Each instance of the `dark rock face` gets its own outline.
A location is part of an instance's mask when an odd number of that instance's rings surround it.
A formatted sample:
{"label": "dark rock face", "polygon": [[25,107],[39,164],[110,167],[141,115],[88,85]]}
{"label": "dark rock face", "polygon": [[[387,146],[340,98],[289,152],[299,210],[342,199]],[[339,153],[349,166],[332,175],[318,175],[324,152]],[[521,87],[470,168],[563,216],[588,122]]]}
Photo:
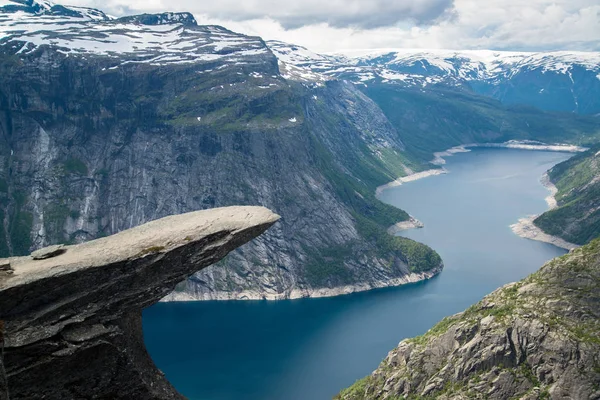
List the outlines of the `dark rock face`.
{"label": "dark rock face", "polygon": [[471,399],[600,399],[600,239],[547,263],[541,270],[522,281],[508,285],[496,291],[462,313],[446,318],[423,336],[402,341],[387,357],[374,373],[340,394],[338,399],[396,399],[400,398]]}
{"label": "dark rock face", "polygon": [[36,399],[42,394],[49,399],[182,399],[155,367],[144,348],[141,324],[141,310],[158,301],[173,289],[177,283],[197,271],[217,262],[234,249],[264,232],[279,219],[277,215],[262,207],[229,207],[168,217],[104,238],[78,245],[65,247],[65,253],[49,259],[37,260],[27,257],[11,258],[15,273],[8,277],[0,277],[0,319],[3,323],[4,353],[2,361],[5,373],[0,372],[0,393],[8,393],[11,399]]}

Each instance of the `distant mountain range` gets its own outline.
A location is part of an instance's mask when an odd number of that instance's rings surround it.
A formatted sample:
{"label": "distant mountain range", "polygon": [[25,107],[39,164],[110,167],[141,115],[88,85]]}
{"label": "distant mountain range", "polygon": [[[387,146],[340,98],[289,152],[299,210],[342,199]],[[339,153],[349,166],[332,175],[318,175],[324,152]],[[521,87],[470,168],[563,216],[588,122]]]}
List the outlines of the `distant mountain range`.
{"label": "distant mountain range", "polygon": [[445,50],[395,49],[358,52],[348,55],[327,55],[314,53],[304,47],[276,41],[268,41],[266,47],[261,38],[239,35],[218,26],[204,26],[189,30],[185,26],[197,26],[194,17],[188,13],[163,13],[114,18],[97,9],[80,7],[68,7],[45,1],[23,0],[1,0],[0,5],[1,43],[13,42],[9,50],[17,54],[28,54],[39,46],[52,45],[66,54],[77,55],[92,54],[115,58],[115,67],[124,62],[142,62],[157,65],[208,62],[223,58],[235,63],[247,63],[246,56],[259,55],[271,50],[280,61],[283,76],[313,82],[329,79],[343,79],[362,85],[389,83],[405,86],[426,87],[430,85],[444,85],[464,87],[477,93],[495,98],[506,104],[527,104],[546,110],[595,114],[600,113],[600,96],[595,95],[600,91],[600,52],[539,52],[535,53],[480,50]]}
{"label": "distant mountain range", "polygon": [[425,87],[433,85],[440,85],[464,87],[477,93],[493,97],[507,104],[527,104],[546,110],[575,112],[585,114],[600,114],[600,68],[600,52],[541,52],[535,53],[480,50],[424,50],[420,49],[378,50],[352,56],[344,55],[323,55],[314,53],[303,47],[276,41],[266,42],[282,64],[295,66],[292,72],[298,77],[308,79],[345,79],[364,86],[380,83],[396,84],[406,87]]}

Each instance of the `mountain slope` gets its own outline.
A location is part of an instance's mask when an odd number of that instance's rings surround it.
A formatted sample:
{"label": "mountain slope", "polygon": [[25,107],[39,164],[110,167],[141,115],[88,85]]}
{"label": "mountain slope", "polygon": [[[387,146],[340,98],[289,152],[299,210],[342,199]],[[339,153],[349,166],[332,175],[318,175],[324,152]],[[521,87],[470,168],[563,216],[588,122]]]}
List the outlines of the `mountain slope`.
{"label": "mountain slope", "polygon": [[386,358],[374,373],[338,395],[339,399],[504,399],[512,398],[529,399],[567,398],[594,399],[600,397],[600,239],[571,253],[549,262],[541,270],[520,282],[511,284],[499,289],[462,313],[446,318],[423,336],[402,341]]}
{"label": "mountain slope", "polygon": [[[404,173],[402,152],[404,147],[396,132],[376,104],[350,84],[337,81],[306,84],[281,76],[277,60],[261,39],[236,34],[218,26],[197,26],[188,14],[159,14],[93,21],[71,16],[69,12],[6,11],[1,12],[4,37],[0,43],[0,200],[2,224],[0,250],[4,254],[20,254],[55,242],[79,242],[117,232],[166,215],[226,205],[266,205],[283,217],[266,235],[227,258],[220,267],[202,272],[180,286],[174,298],[278,298],[332,294],[404,283],[432,276],[442,268],[439,256],[427,247],[410,240],[388,236],[385,229],[409,215],[374,199],[375,188]],[[29,32],[13,26],[20,19],[28,19]],[[45,24],[50,16],[60,26],[51,30]]]}
{"label": "mountain slope", "polygon": [[536,218],[534,223],[545,232],[551,235],[557,236],[572,243],[582,245],[589,242],[593,239],[600,236],[600,147],[596,146],[587,152],[572,158],[552,168],[548,173],[550,180],[556,185],[558,192],[555,197],[557,201],[558,208],[549,211]]}
{"label": "mountain slope", "polygon": [[398,131],[408,153],[423,161],[430,161],[434,152],[444,151],[455,146],[477,143],[504,142],[510,140],[533,140],[549,143],[571,143],[583,146],[589,146],[600,141],[600,121],[594,117],[569,114],[544,112],[531,107],[504,106],[497,101],[465,90],[449,89],[445,87],[432,87],[425,90],[386,84],[375,84],[361,89],[379,105],[392,124]]}

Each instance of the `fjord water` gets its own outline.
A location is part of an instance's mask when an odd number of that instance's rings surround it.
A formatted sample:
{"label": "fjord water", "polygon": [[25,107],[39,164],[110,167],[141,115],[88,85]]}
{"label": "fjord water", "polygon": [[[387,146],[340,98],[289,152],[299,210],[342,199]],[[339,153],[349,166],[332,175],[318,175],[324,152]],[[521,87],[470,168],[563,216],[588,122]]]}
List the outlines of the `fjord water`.
{"label": "fjord water", "polygon": [[443,317],[461,311],[498,287],[524,277],[538,269],[544,262],[565,252],[551,245],[519,238],[508,227],[522,217],[543,212],[547,207],[544,199],[549,193],[539,182],[540,176],[553,165],[569,158],[570,154],[504,149],[478,149],[448,158],[446,168],[449,174],[430,177],[387,190],[380,195],[381,200],[406,210],[425,224],[425,228],[403,232],[403,235],[427,244],[439,252],[445,263],[445,270],[429,282],[332,298],[270,302],[264,301],[159,303],[144,312],[144,331],[146,345],[154,361],[176,388],[190,399],[239,400],[312,400],[329,399],[343,388],[371,372],[401,339],[422,334]]}

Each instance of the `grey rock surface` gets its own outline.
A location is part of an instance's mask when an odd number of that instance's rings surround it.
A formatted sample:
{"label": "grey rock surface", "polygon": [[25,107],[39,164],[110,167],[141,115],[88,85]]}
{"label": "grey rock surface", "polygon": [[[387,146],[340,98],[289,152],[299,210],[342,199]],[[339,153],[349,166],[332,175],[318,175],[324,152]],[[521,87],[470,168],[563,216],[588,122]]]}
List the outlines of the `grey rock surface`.
{"label": "grey rock surface", "polygon": [[166,217],[111,236],[72,246],[66,246],[67,252],[55,257],[42,260],[20,257],[11,259],[14,270],[14,275],[0,278],[0,319],[3,325],[4,351],[3,366],[6,374],[0,374],[1,393],[8,391],[11,399],[70,399],[92,398],[129,399],[182,399],[151,361],[144,347],[141,324],[141,310],[158,301],[189,275],[218,261],[231,251],[261,234],[278,220],[279,216],[262,207],[228,207]]}

